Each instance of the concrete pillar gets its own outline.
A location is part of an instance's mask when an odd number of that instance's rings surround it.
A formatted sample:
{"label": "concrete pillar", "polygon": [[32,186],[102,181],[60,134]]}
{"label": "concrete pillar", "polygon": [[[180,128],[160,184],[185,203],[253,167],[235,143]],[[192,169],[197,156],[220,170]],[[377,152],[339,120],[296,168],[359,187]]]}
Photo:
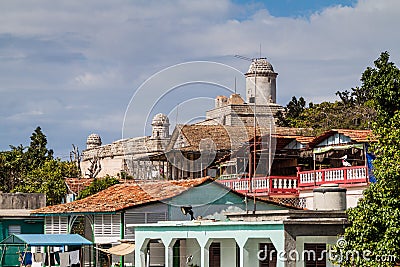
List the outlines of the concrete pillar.
{"label": "concrete pillar", "polygon": [[161,238],[165,248],[165,267],[173,267],[173,247],[177,239],[176,239],[165,237],[166,238]]}
{"label": "concrete pillar", "polygon": [[146,267],[146,261],[147,247],[150,240],[151,239],[138,239],[138,238],[134,241],[136,242],[135,257],[135,266],[140,267]]}
{"label": "concrete pillar", "polygon": [[200,239],[196,240],[199,242],[201,253],[201,262],[200,266],[203,267],[209,267],[209,247],[212,242],[212,240],[198,240]]}
{"label": "concrete pillar", "polygon": [[237,238],[235,238],[235,241],[239,247],[239,259],[240,257],[239,267],[242,267],[249,266],[248,263],[248,253],[245,249],[245,245],[247,241],[247,238],[241,237]]}

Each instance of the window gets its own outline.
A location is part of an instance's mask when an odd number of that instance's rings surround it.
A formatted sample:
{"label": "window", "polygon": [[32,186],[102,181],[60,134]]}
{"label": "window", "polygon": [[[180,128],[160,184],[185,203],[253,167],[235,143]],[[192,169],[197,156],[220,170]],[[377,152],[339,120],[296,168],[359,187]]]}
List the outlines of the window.
{"label": "window", "polygon": [[221,265],[221,248],[220,243],[212,242],[209,248],[209,267],[220,267]]}
{"label": "window", "polygon": [[119,236],[120,234],[120,214],[105,214],[101,215],[95,215],[94,222],[94,234],[98,236]]}
{"label": "window", "polygon": [[68,231],[68,217],[64,216],[47,216],[45,220],[45,234],[66,234]]}
{"label": "window", "polygon": [[261,251],[263,252],[258,255],[260,256],[259,263],[259,267],[276,267],[277,263],[277,251],[272,243],[260,243],[259,246],[259,251]]}
{"label": "window", "polygon": [[[151,223],[155,223],[159,221],[166,221],[168,217],[166,212],[129,212],[125,213],[125,224],[138,224]],[[125,238],[134,238],[134,227],[130,227],[125,229]]]}
{"label": "window", "polygon": [[303,256],[304,254],[305,267],[326,267],[326,256],[327,252],[325,243],[305,243],[304,245],[304,249]]}
{"label": "window", "polygon": [[9,225],[8,227],[8,231],[9,235],[16,234],[21,234],[21,226],[19,225]]}

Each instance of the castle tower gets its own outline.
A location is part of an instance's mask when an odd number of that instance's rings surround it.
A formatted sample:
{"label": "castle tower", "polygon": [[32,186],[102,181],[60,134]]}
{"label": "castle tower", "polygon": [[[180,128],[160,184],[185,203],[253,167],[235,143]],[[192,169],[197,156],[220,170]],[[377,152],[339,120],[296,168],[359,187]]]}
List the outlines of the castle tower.
{"label": "castle tower", "polygon": [[169,134],[169,127],[170,125],[168,117],[164,114],[160,113],[156,115],[155,115],[152,121],[152,138],[156,138],[165,139],[170,137]]}
{"label": "castle tower", "polygon": [[246,79],[246,101],[250,104],[254,103],[258,105],[267,105],[271,103],[276,103],[276,78],[278,74],[274,72],[272,65],[264,58],[256,58],[251,64],[248,71],[245,75]]}
{"label": "castle tower", "polygon": [[86,142],[87,148],[88,149],[96,148],[97,147],[102,145],[102,142],[100,136],[97,134],[93,133],[89,135]]}

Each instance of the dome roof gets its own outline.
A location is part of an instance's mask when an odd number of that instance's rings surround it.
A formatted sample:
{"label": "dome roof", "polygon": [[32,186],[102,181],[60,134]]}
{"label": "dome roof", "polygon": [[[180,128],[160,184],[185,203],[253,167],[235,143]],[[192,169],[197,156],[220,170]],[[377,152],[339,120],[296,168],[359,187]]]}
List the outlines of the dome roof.
{"label": "dome roof", "polygon": [[89,135],[86,142],[87,145],[101,146],[102,143],[101,138],[98,134],[93,133]]}
{"label": "dome roof", "polygon": [[160,114],[156,114],[153,118],[152,123],[153,127],[155,125],[164,125],[168,124],[169,126],[169,119],[165,114],[159,113]]}
{"label": "dome roof", "polygon": [[251,64],[247,73],[245,74],[263,73],[274,73],[274,72],[272,64],[267,61],[266,58],[256,58]]}

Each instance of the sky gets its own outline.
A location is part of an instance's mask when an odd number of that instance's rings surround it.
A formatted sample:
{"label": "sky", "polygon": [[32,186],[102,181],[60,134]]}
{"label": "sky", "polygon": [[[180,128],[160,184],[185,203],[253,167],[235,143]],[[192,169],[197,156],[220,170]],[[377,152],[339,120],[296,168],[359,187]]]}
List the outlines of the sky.
{"label": "sky", "polygon": [[37,126],[41,127],[57,157],[67,160],[73,144],[84,150],[87,135],[98,132],[105,144],[122,138],[148,135],[152,116],[159,112],[168,113],[172,125],[200,119],[213,105],[213,98],[221,94],[229,94],[234,88],[234,80],[237,79],[237,91],[244,96],[244,77],[249,65],[249,61],[238,59],[235,55],[251,58],[261,56],[267,58],[277,73],[277,102],[285,106],[292,96],[303,96],[307,102],[335,101],[335,92],[360,85],[360,75],[384,51],[388,51],[396,65],[399,60],[400,35],[397,34],[400,23],[400,1],[394,0],[324,0],[268,0],[264,1],[220,0],[189,1],[185,0],[160,1],[156,0],[90,0],[86,1],[74,0],[65,1],[43,0],[2,0],[0,7],[0,150],[8,150],[10,145],[28,145],[30,135]]}

